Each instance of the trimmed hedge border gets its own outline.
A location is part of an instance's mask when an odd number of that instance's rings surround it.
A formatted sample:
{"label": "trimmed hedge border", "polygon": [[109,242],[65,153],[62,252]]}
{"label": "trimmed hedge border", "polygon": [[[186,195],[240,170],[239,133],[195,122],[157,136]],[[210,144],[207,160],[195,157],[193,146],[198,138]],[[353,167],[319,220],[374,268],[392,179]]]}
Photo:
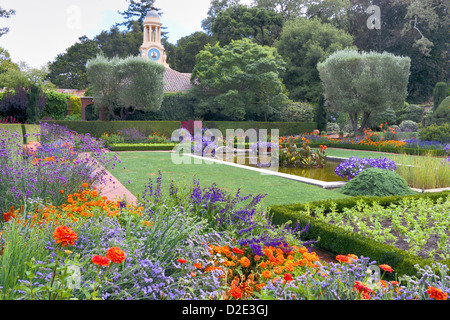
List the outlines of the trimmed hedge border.
{"label": "trimmed hedge border", "polygon": [[337,148],[358,150],[367,151],[383,152],[401,154],[405,153],[411,155],[425,155],[429,152],[432,152],[433,155],[442,156],[446,155],[444,151],[440,149],[427,149],[407,148],[401,147],[403,148],[387,147],[377,147],[366,145],[343,144],[335,143],[310,143],[310,147],[317,148],[321,145],[325,145],[329,148]]}
{"label": "trimmed hedge border", "polygon": [[[163,134],[170,138],[173,132],[181,127],[180,121],[67,121],[47,120],[41,122],[52,123],[66,127],[81,134],[89,133],[94,137],[99,138],[103,133],[114,134],[119,130],[128,129],[137,129],[147,136],[152,135],[155,131],[159,134]],[[279,129],[279,136],[298,134],[308,132],[312,132],[317,126],[315,122],[265,122],[243,121],[202,121],[203,128],[217,129],[221,131],[224,138],[226,135],[226,129],[243,129],[244,131],[250,129],[266,129],[269,135],[271,129]]]}
{"label": "trimmed hedge border", "polygon": [[[289,221],[295,223],[297,221],[302,228],[309,225],[309,229],[304,235],[307,240],[319,240],[317,247],[336,254],[347,254],[351,253],[360,256],[368,257],[380,263],[391,265],[399,275],[415,275],[417,270],[413,266],[417,264],[422,267],[426,265],[430,266],[436,261],[429,259],[425,259],[399,249],[394,246],[376,242],[367,237],[347,231],[340,227],[326,223],[308,215],[299,213],[308,206],[312,210],[316,207],[324,206],[324,214],[330,211],[333,203],[336,204],[336,210],[341,211],[345,208],[351,208],[355,206],[359,200],[363,200],[369,205],[376,201],[382,206],[386,207],[392,204],[398,204],[404,198],[411,198],[415,199],[425,197],[429,198],[435,202],[437,199],[450,196],[450,190],[437,193],[424,193],[406,196],[372,197],[355,197],[336,200],[325,200],[302,204],[304,203],[285,205],[277,205],[270,207],[270,212],[272,216],[272,220],[274,224],[281,225]],[[450,267],[450,259],[437,261]]]}

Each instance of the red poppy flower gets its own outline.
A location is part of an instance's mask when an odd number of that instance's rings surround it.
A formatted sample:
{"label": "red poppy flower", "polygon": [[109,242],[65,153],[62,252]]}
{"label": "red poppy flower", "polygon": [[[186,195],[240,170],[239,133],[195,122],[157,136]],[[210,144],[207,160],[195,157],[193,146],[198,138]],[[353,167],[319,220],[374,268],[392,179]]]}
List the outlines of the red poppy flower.
{"label": "red poppy flower", "polygon": [[183,259],[182,260],[181,258],[176,261],[181,264],[188,262],[186,261],[188,260]]}
{"label": "red poppy flower", "polygon": [[232,250],[234,253],[239,254],[243,254],[244,252],[244,251],[235,247],[233,247]]}

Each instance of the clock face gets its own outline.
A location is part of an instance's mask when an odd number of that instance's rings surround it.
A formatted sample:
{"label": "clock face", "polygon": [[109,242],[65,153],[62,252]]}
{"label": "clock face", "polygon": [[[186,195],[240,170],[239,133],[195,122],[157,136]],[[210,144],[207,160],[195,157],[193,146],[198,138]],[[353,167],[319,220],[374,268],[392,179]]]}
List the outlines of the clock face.
{"label": "clock face", "polygon": [[160,56],[160,53],[158,49],[154,48],[153,48],[151,49],[150,49],[148,53],[148,57],[152,60],[155,61],[159,60]]}

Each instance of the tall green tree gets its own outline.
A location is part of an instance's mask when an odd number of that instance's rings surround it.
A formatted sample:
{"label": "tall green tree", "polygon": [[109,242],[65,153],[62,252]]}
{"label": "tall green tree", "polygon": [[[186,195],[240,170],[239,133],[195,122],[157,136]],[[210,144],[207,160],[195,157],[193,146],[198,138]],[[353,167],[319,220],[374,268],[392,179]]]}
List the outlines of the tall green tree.
{"label": "tall green tree", "polygon": [[[9,70],[19,70],[19,66],[11,60],[10,55],[10,53],[4,48],[0,47],[0,76]],[[4,87],[4,86],[0,81],[0,87]]]}
{"label": "tall green tree", "polygon": [[230,7],[239,4],[239,0],[211,0],[210,5],[210,6],[207,13],[207,17],[201,22],[202,28],[206,33],[211,35],[212,33],[212,25],[215,19],[220,12],[225,10]]}
{"label": "tall green tree", "polygon": [[307,4],[308,0],[253,0],[253,5],[259,8],[263,8],[267,10],[274,11],[282,16],[285,22],[299,17],[303,17],[307,8]]}
{"label": "tall green tree", "polygon": [[[16,13],[15,10],[11,9],[8,10],[4,9],[0,6],[0,18],[9,18]],[[1,28],[0,29],[0,37],[4,35],[9,32],[9,28],[7,27],[3,27]]]}
{"label": "tall green tree", "polygon": [[197,62],[192,73],[191,81],[194,85],[193,91],[199,102],[195,110],[196,116],[209,120],[227,119],[232,120],[261,120],[266,121],[286,105],[288,99],[281,79],[279,75],[284,69],[284,62],[275,48],[259,45],[248,39],[234,41],[222,48],[217,43],[213,46],[209,45],[197,55]]}
{"label": "tall green tree", "polygon": [[159,12],[161,10],[154,7],[155,0],[143,0],[139,1],[129,0],[125,0],[128,4],[128,8],[124,11],[118,13],[124,17],[125,21],[116,25],[119,26],[125,26],[128,31],[134,30],[134,23],[137,22],[138,24],[138,28],[143,29],[143,23],[147,14],[151,10],[155,10]]}
{"label": "tall green tree", "polygon": [[319,97],[323,92],[322,86],[317,68],[317,63],[323,61],[332,53],[352,46],[353,38],[348,34],[330,24],[324,23],[317,19],[297,18],[286,23],[278,41],[276,41],[275,46],[280,54],[287,63],[286,70],[282,75],[285,84],[290,93],[290,98],[296,101],[306,101],[314,103],[318,102]]}
{"label": "tall green tree", "polygon": [[225,45],[229,43],[233,40],[239,40],[245,38],[249,38],[261,45],[267,45],[271,46],[280,34],[283,26],[283,20],[281,16],[275,12],[264,8],[252,7],[248,7],[244,5],[234,5],[218,13],[212,23],[211,28],[212,35],[219,41],[221,45]]}
{"label": "tall green tree", "polygon": [[164,91],[164,82],[163,78],[165,70],[164,66],[142,58],[136,57],[128,57],[123,59],[116,57],[109,59],[102,55],[99,55],[95,58],[88,61],[87,68],[90,84],[90,89],[93,94],[95,104],[108,111],[111,116],[118,120],[125,120],[128,114],[133,114],[136,110],[149,111],[157,111],[160,107],[163,99]]}
{"label": "tall green tree", "polygon": [[325,99],[332,110],[336,112],[343,112],[348,113],[354,132],[362,132],[366,126],[371,115],[390,109],[396,110],[402,107],[407,94],[407,87],[410,71],[410,58],[395,56],[389,53],[360,53],[355,50],[343,50],[334,53],[317,66],[324,88]]}
{"label": "tall green tree", "polygon": [[[169,60],[169,65],[174,69],[180,72],[191,73],[195,65],[196,61],[196,56],[200,51],[204,49],[207,44],[212,44],[212,37],[204,32],[199,31],[193,33],[190,35],[180,38],[177,42],[175,49],[174,59],[172,65]],[[167,53],[168,57],[172,54]]]}
{"label": "tall green tree", "polygon": [[71,89],[78,89],[82,90],[87,88],[89,86],[89,82],[86,67],[87,61],[96,57],[101,51],[96,41],[92,40],[85,36],[79,38],[79,41],[67,49],[66,52],[59,54],[54,61],[49,64],[49,73],[47,77],[52,83],[60,88]]}
{"label": "tall green tree", "polygon": [[[434,85],[440,81],[448,81],[450,70],[449,66],[450,56],[448,37],[449,31],[449,1],[433,0],[418,1],[414,0],[349,0],[349,5],[343,0],[335,1],[331,0],[317,1],[316,5],[308,7],[308,17],[319,17],[323,22],[328,22],[352,35],[354,39],[354,45],[361,51],[389,52],[398,55],[404,55],[411,58],[411,80],[408,85],[408,101],[415,103],[424,103],[432,96]],[[366,24],[370,14],[366,12],[370,5],[377,5],[381,12],[381,29],[369,29]],[[322,15],[316,12],[329,12],[329,1],[343,4],[342,9],[343,15],[339,14],[331,18],[328,14]]]}
{"label": "tall green tree", "polygon": [[36,86],[43,90],[48,90],[55,89],[55,86],[47,79],[48,73],[48,67],[44,66],[40,68],[32,68],[24,62],[20,62],[18,65],[14,64],[4,72],[0,74],[0,87],[5,87],[13,89],[19,86],[25,86],[27,87]]}
{"label": "tall green tree", "polygon": [[116,56],[122,58],[130,56],[136,56],[138,52],[140,45],[142,44],[143,32],[142,28],[140,28],[138,22],[136,21],[131,23],[132,29],[128,31],[129,30],[120,30],[117,25],[112,26],[109,31],[103,31],[99,34],[93,39],[98,45],[98,46],[105,56],[111,58]]}

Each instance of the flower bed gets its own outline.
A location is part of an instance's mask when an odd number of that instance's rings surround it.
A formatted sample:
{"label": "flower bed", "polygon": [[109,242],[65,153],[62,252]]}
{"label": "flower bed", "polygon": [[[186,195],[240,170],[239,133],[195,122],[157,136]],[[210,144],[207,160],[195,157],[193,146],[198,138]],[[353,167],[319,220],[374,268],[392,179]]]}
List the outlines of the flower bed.
{"label": "flower bed", "polygon": [[[53,170],[60,170],[69,177],[76,175],[81,177],[71,183],[54,184],[48,190],[33,189],[21,194],[24,202],[14,201],[15,197],[5,198],[9,205],[5,210],[1,221],[0,270],[0,300],[58,300],[73,299],[92,300],[147,299],[164,300],[315,299],[319,300],[342,299],[446,299],[450,291],[448,266],[441,264],[423,266],[411,277],[401,276],[392,282],[395,271],[384,261],[372,261],[368,258],[343,252],[335,258],[340,262],[327,264],[320,261],[311,248],[318,239],[303,240],[310,227],[289,222],[274,224],[271,215],[259,203],[266,195],[241,195],[239,190],[233,194],[223,190],[215,184],[203,188],[196,179],[191,189],[172,181],[167,190],[162,188],[162,173],[153,182],[150,178],[137,205],[131,205],[123,201],[111,201],[101,195],[93,185],[95,178],[87,182],[73,163],[79,156],[93,154],[96,149],[88,149],[90,138],[63,131],[59,128],[48,127],[41,138],[42,148],[30,157],[36,162],[30,166],[27,159],[16,157],[13,163],[33,169],[51,165]],[[5,172],[13,159],[7,158],[9,150],[1,153],[3,182],[11,182]],[[49,137],[65,138],[74,143],[65,144],[54,143]],[[45,201],[37,200],[35,194],[38,190]],[[366,273],[368,269],[381,272],[373,274]],[[94,173],[89,167],[83,167],[90,174]],[[20,184],[15,184],[15,191],[20,191]],[[42,178],[49,179],[49,171]],[[32,179],[35,171],[29,171]]]}
{"label": "flower bed", "polygon": [[[337,256],[338,263],[325,264],[320,262],[316,254],[308,249],[312,242],[301,242],[300,235],[308,228],[290,227],[288,223],[278,227],[272,224],[258,203],[265,195],[245,196],[228,194],[215,185],[203,189],[196,180],[192,189],[184,189],[172,182],[168,191],[162,190],[162,174],[154,184],[150,179],[139,206],[132,206],[125,203],[109,201],[86,183],[76,193],[68,194],[65,202],[60,206],[37,206],[30,210],[12,210],[2,230],[3,249],[0,259],[2,266],[23,261],[17,269],[1,268],[2,299],[167,299],[171,300],[186,299],[314,299],[322,300],[343,299],[446,299],[450,289],[444,279],[430,276],[430,267],[418,269],[416,277],[388,281],[395,271],[387,265],[350,254]],[[13,250],[25,242],[33,243],[25,250]],[[378,268],[381,273],[370,275],[365,271]],[[444,265],[437,265],[445,275],[448,271]],[[13,269],[14,274],[4,272]]]}

